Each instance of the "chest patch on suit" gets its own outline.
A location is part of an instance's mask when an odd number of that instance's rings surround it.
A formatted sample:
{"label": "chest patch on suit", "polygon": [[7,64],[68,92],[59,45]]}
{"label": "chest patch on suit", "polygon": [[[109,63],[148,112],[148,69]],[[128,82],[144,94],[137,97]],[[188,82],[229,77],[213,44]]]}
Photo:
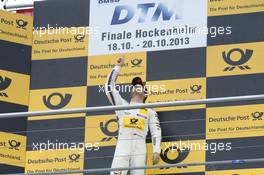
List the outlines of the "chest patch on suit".
{"label": "chest patch on suit", "polygon": [[148,110],[144,108],[145,109],[139,109],[139,114],[146,116],[148,115]]}
{"label": "chest patch on suit", "polygon": [[137,112],[137,116],[142,118],[147,119],[148,114],[148,110],[146,109],[139,109],[138,114]]}
{"label": "chest patch on suit", "polygon": [[124,116],[126,117],[123,117],[122,124],[124,128],[132,128],[137,129],[143,131],[145,130],[145,120],[142,118],[128,116]]}

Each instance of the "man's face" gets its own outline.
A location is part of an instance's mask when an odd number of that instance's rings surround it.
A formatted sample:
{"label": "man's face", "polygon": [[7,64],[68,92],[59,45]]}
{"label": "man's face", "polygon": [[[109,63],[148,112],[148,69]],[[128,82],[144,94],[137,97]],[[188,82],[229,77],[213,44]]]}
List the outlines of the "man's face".
{"label": "man's face", "polygon": [[134,85],[131,93],[131,98],[136,97],[141,99],[144,100],[146,96],[144,91],[144,87],[140,85],[136,85],[135,87]]}

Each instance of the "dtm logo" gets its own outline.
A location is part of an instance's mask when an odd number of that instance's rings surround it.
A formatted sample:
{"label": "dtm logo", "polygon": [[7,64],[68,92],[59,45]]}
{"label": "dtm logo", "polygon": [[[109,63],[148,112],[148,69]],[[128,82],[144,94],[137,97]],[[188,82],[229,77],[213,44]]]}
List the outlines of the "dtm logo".
{"label": "dtm logo", "polygon": [[132,60],[131,61],[132,67],[141,67],[141,63],[144,61],[141,59],[134,59]]}
{"label": "dtm logo", "polygon": [[[164,151],[162,150],[160,155],[162,160],[166,163],[171,164],[175,164],[183,162],[187,157],[189,155],[190,151],[191,150],[187,148],[181,149],[176,146],[171,146],[167,148]],[[173,153],[172,154],[175,152],[178,154],[176,158],[172,159],[169,158],[169,153]],[[180,167],[176,167],[179,168],[185,168],[187,167],[178,166]],[[164,169],[168,169],[170,168],[166,168]],[[161,169],[163,169],[162,167]]]}
{"label": "dtm logo", "polygon": [[191,90],[191,94],[197,93],[201,93],[202,86],[200,85],[194,85],[190,87]]}
{"label": "dtm logo", "polygon": [[16,19],[17,28],[26,29],[26,27],[28,24],[28,22],[21,19],[17,20]]}
{"label": "dtm logo", "polygon": [[[162,20],[165,21],[169,21],[173,19],[179,19],[179,17],[173,10],[169,10],[168,6],[167,6],[163,3],[158,3],[156,6],[156,3],[146,3],[144,4],[138,4],[136,9],[132,8],[131,6],[125,5],[120,5],[115,7],[114,13],[112,19],[111,25],[118,25],[127,23],[132,20],[135,16],[139,16],[138,20],[138,23],[143,23],[149,20],[152,22],[154,22],[158,21],[161,16],[162,18]],[[147,19],[150,14],[149,13],[149,9],[152,9],[150,8],[155,8],[154,13],[151,18],[151,19]]]}
{"label": "dtm logo", "polygon": [[75,41],[76,43],[79,42],[84,42],[85,35],[81,34],[78,34],[74,36]]}
{"label": "dtm logo", "polygon": [[7,89],[10,85],[12,81],[10,78],[6,77],[4,77],[0,76],[0,97],[8,97],[8,96],[5,92],[1,92]]}
{"label": "dtm logo", "polygon": [[106,122],[105,123],[103,122],[100,123],[100,127],[101,131],[108,137],[103,138],[101,141],[101,142],[105,142],[109,141],[114,138],[117,138],[118,133],[118,129],[113,131],[113,124],[117,124],[117,119],[111,119]]}
{"label": "dtm logo", "polygon": [[76,162],[79,162],[80,156],[80,154],[73,154],[69,155],[70,162],[69,160],[70,163]]}
{"label": "dtm logo", "polygon": [[263,120],[263,115],[264,113],[262,112],[254,112],[253,114],[252,112],[253,121],[258,120]]}
{"label": "dtm logo", "polygon": [[8,148],[10,149],[19,150],[19,147],[21,144],[22,143],[15,140],[9,140],[8,142],[10,147]]}
{"label": "dtm logo", "polygon": [[[72,97],[72,95],[70,94],[65,94],[65,96],[64,96],[60,93],[54,93],[50,95],[49,95],[47,99],[46,95],[44,96],[43,97],[43,102],[47,108],[48,107],[50,109],[54,110],[63,108],[64,107],[69,103]],[[59,101],[61,101],[57,104],[52,104],[52,102],[51,102],[53,98],[57,98],[55,97],[59,97]]]}
{"label": "dtm logo", "polygon": [[[232,71],[237,67],[241,69],[242,70],[247,70],[252,69],[248,66],[246,65],[243,65],[248,62],[252,56],[253,54],[253,50],[246,49],[248,50],[244,51],[243,50],[238,48],[235,48],[231,50],[226,54],[226,52],[223,52],[222,54],[224,61],[228,64],[232,66],[228,67],[227,67],[223,70],[226,71]],[[240,54],[240,58],[236,61],[233,60],[231,55],[235,53],[237,53],[236,52]]]}

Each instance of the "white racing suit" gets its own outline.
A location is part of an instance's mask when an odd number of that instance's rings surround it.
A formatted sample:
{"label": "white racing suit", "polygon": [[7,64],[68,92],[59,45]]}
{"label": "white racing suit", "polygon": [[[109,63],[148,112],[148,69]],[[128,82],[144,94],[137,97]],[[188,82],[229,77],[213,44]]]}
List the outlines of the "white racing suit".
{"label": "white racing suit", "polygon": [[[113,160],[112,164],[112,168],[146,166],[146,154],[147,153],[146,146],[146,136],[148,132],[148,129],[150,129],[152,140],[153,152],[160,153],[161,131],[159,120],[156,112],[151,109],[132,109],[134,110],[129,110],[115,111],[117,115],[118,119],[119,131],[117,143]],[[105,87],[106,93],[110,101],[114,105],[128,105],[129,103],[122,98],[118,92],[115,87],[115,82],[120,71],[121,67],[120,66],[116,66],[108,76],[108,79]],[[143,175],[145,171],[143,170],[131,170],[129,175]],[[127,175],[127,171],[117,171],[109,173],[112,175]]]}

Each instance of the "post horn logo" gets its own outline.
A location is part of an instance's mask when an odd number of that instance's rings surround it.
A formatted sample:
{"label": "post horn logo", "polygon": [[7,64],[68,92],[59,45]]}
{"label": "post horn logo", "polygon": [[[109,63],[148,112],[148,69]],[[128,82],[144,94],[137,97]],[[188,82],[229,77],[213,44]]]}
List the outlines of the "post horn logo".
{"label": "post horn logo", "polygon": [[8,96],[5,92],[1,92],[7,89],[10,85],[12,81],[10,78],[6,77],[4,77],[0,76],[0,97],[8,97]]}
{"label": "post horn logo", "polygon": [[[70,94],[65,94],[65,96],[64,96],[60,93],[56,93],[58,92],[54,93],[53,93],[47,97],[46,95],[44,96],[43,97],[43,102],[47,108],[54,110],[63,108],[64,107],[69,103],[72,97],[72,95]],[[60,98],[60,103],[58,104],[52,104],[51,99],[52,101],[52,98],[56,97],[56,96]]]}
{"label": "post horn logo", "polygon": [[83,34],[78,34],[74,36],[75,41],[76,43],[80,42],[84,42],[85,35]]}
{"label": "post horn logo", "polygon": [[111,131],[109,127],[110,124],[117,123],[117,119],[112,119],[108,120],[108,121],[104,123],[105,122],[100,122],[100,128],[104,135],[108,136],[104,138],[100,141],[102,142],[106,142],[112,140],[114,138],[118,139],[117,138],[118,133],[118,129],[114,131]]}
{"label": "post horn logo", "polygon": [[[190,152],[190,149],[186,148],[183,148],[182,150],[176,146],[171,146],[167,148],[163,151],[162,149],[161,151],[161,155],[160,153],[161,158],[165,163],[170,164],[176,164],[182,162],[186,159]],[[175,152],[173,151],[177,151],[178,155],[176,158],[172,159],[169,158],[168,153],[171,152]],[[188,167],[184,167],[179,166],[179,167],[176,168],[186,168]],[[166,168],[164,169],[168,169],[170,168]],[[161,169],[163,169],[162,167]]]}
{"label": "post horn logo", "polygon": [[131,59],[132,68],[137,67],[141,67],[141,63],[144,61],[141,59],[133,59],[132,61]]}
{"label": "post horn logo", "polygon": [[73,154],[69,155],[70,162],[69,160],[70,163],[76,162],[79,162],[80,156],[80,154]]}
{"label": "post horn logo", "polygon": [[21,19],[17,20],[16,19],[17,28],[26,29],[26,27],[28,24],[28,22]]}
{"label": "post horn logo", "polygon": [[[226,54],[226,52],[224,52],[223,51],[222,56],[224,60],[227,64],[232,65],[227,67],[222,71],[232,71],[237,67],[242,70],[247,70],[252,69],[247,65],[243,65],[249,61],[253,54],[253,50],[247,49],[244,52],[242,49],[238,48],[235,48],[231,50]],[[238,52],[240,55],[241,56],[239,60],[236,61],[232,60],[232,54],[236,52]]]}
{"label": "post horn logo", "polygon": [[22,143],[15,140],[9,140],[8,142],[10,147],[8,148],[10,149],[19,150],[19,147],[21,144]]}
{"label": "post horn logo", "polygon": [[263,120],[263,115],[264,113],[262,112],[255,112],[251,114],[253,118],[253,121],[258,120]]}
{"label": "post horn logo", "polygon": [[191,94],[197,93],[201,93],[202,85],[194,85],[190,87],[191,91]]}
{"label": "post horn logo", "polygon": [[131,118],[130,120],[130,124],[136,125],[138,121],[139,120],[135,118]]}

